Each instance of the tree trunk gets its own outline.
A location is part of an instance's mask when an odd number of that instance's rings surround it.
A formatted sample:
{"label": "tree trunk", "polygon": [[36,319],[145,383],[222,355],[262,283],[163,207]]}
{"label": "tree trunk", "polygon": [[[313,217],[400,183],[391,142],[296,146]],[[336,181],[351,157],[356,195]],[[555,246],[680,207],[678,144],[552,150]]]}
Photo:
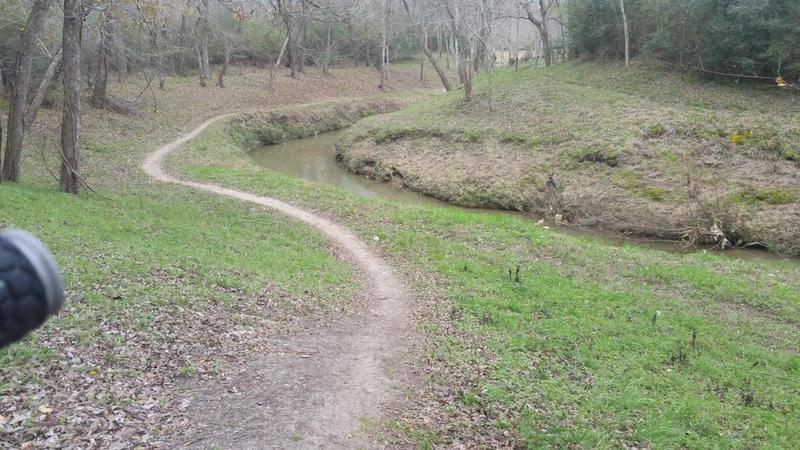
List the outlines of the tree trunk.
{"label": "tree trunk", "polygon": [[326,36],[325,49],[322,67],[323,73],[327,74],[331,56],[332,44],[332,26],[330,14],[326,14]]}
{"label": "tree trunk", "polygon": [[2,169],[2,180],[17,181],[19,177],[21,154],[24,136],[24,122],[27,106],[27,97],[31,79],[33,51],[34,44],[42,29],[52,0],[36,0],[33,5],[22,34],[16,60],[12,94],[8,118],[8,124],[7,139]]}
{"label": "tree trunk", "polygon": [[217,87],[224,88],[224,78],[226,75],[229,67],[230,57],[230,44],[227,39],[223,38],[224,50],[224,62],[223,66],[218,75]]}
{"label": "tree trunk", "polygon": [[297,57],[297,71],[304,74],[305,68],[306,53],[308,22],[308,18],[309,12],[305,0],[301,0],[301,10],[302,16],[300,25],[301,27],[299,47],[300,52],[295,52],[295,56]]}
{"label": "tree trunk", "polygon": [[209,17],[209,0],[201,0],[200,15],[201,15],[200,20],[199,57],[200,83],[203,87],[207,86],[207,81],[209,77],[209,73],[210,69],[209,64],[208,42],[210,30]]}
{"label": "tree trunk", "polygon": [[[284,0],[277,0],[278,12],[286,28],[286,42],[287,56],[290,69],[290,76],[294,79],[296,76],[297,62],[296,47],[296,43],[292,34],[293,32],[293,22],[292,13]],[[280,62],[280,57],[278,61]]]}
{"label": "tree trunk", "polygon": [[520,32],[520,23],[519,12],[517,15],[516,25],[515,46],[515,71],[519,71],[520,54],[519,56]]}
{"label": "tree trunk", "polygon": [[110,52],[109,40],[113,35],[112,23],[108,11],[102,15],[102,25],[100,30],[97,51],[97,57],[95,69],[94,84],[90,101],[91,105],[97,108],[105,108],[107,103],[108,65],[108,55]]}
{"label": "tree trunk", "polygon": [[424,46],[420,44],[419,61],[419,65],[420,69],[419,74],[419,79],[420,81],[424,81],[424,63],[423,56],[424,52],[423,48],[427,49],[427,34],[426,32],[424,40],[425,42]]}
{"label": "tree trunk", "polygon": [[543,56],[545,61],[545,65],[549,67],[552,63],[552,45],[550,38],[548,24],[548,14],[551,3],[552,0],[538,0],[540,18],[537,18],[535,12],[532,8],[532,3],[526,2],[524,5],[526,12],[527,18],[534,26],[538,31],[542,45],[543,51]]}
{"label": "tree trunk", "polygon": [[438,59],[441,60],[442,56],[441,34],[441,32],[438,25],[436,27],[437,39],[437,43]]}
{"label": "tree trunk", "polygon": [[122,30],[120,30],[116,35],[115,39],[116,43],[116,67],[118,74],[118,82],[121,84],[127,84],[128,80],[128,71],[127,48]]}
{"label": "tree trunk", "polygon": [[627,18],[625,8],[624,0],[619,0],[619,1],[623,23],[624,35],[624,55],[625,65],[627,68],[630,64],[630,59],[629,30]]}
{"label": "tree trunk", "polygon": [[[402,0],[404,8],[412,21],[416,23],[415,28],[420,47],[422,51],[433,67],[440,79],[446,91],[450,91],[452,88],[451,84],[446,74],[434,56],[427,47],[423,38],[422,35],[421,25],[412,16],[407,0]],[[422,68],[420,77],[422,78]]]}
{"label": "tree trunk", "polygon": [[184,10],[181,14],[180,26],[179,31],[179,39],[177,69],[177,73],[182,76],[185,76],[186,72],[186,64],[185,60],[186,56],[187,34],[187,20],[186,13]]}
{"label": "tree trunk", "polygon": [[365,66],[368,67],[370,66],[369,37],[368,32],[368,24],[369,23],[365,22],[364,30],[365,42]]}
{"label": "tree trunk", "polygon": [[153,27],[149,31],[149,35],[153,52],[151,59],[152,63],[158,74],[159,78],[159,88],[163,90],[165,87],[165,82],[164,65],[158,33]]}
{"label": "tree trunk", "polygon": [[75,194],[79,191],[80,183],[79,169],[80,151],[80,113],[81,109],[80,88],[80,42],[82,19],[81,0],[64,0],[63,43],[63,74],[64,94],[63,109],[61,125],[61,141],[62,159],[60,179],[60,188],[63,192]]}
{"label": "tree trunk", "polygon": [[379,89],[383,90],[385,88],[386,74],[386,5],[386,0],[381,0],[381,41],[380,64],[380,69],[381,77],[380,82]]}
{"label": "tree trunk", "polygon": [[280,66],[281,63],[289,41],[289,37],[285,38],[285,39],[278,56],[274,64],[274,69],[272,70],[277,70]]}
{"label": "tree trunk", "polygon": [[542,26],[539,30],[543,51],[543,57],[546,67],[552,66],[552,50],[550,41],[549,32],[546,26]]}
{"label": "tree trunk", "polygon": [[63,59],[63,48],[60,47],[49,63],[48,67],[35,96],[27,110],[24,123],[26,133],[35,121],[38,112],[46,96],[53,79],[58,70],[61,66]]}

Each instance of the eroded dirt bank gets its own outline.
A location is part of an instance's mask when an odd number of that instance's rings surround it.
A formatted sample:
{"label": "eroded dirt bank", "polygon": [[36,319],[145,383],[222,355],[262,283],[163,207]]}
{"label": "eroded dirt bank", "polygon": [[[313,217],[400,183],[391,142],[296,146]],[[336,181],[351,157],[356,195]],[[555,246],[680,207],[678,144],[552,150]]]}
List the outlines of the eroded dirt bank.
{"label": "eroded dirt bank", "polygon": [[[337,156],[350,171],[398,184],[459,205],[536,212],[585,226],[662,239],[683,240],[690,244],[728,246],[760,244],[776,252],[800,255],[800,164],[795,141],[800,125],[792,121],[774,123],[760,105],[770,101],[778,110],[797,111],[796,99],[760,92],[739,92],[726,87],[709,88],[681,80],[676,98],[652,100],[639,87],[624,94],[600,83],[568,82],[576,76],[568,70],[592,70],[580,66],[563,69],[556,75],[539,72],[500,74],[494,100],[496,112],[490,113],[485,96],[465,105],[457,92],[420,103],[397,113],[367,119],[348,131],[337,146]],[[702,107],[682,101],[686,94],[707,96]],[[754,106],[744,114],[737,106],[749,100]],[[669,75],[647,72],[656,84]]]}

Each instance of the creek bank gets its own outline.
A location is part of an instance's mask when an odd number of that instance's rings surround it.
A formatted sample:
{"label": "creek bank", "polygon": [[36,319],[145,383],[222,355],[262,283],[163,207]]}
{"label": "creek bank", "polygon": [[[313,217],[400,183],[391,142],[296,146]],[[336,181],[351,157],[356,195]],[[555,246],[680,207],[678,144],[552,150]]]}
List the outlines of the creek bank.
{"label": "creek bank", "polygon": [[[665,82],[667,75],[650,71],[625,73],[605,68],[607,77],[650,77],[648,84],[685,91],[709,105],[684,104],[685,92],[670,98],[657,97],[635,84],[624,94],[598,82],[579,79],[590,70],[600,71],[596,65],[571,65],[565,68],[497,74],[493,114],[482,97],[466,105],[456,92],[437,96],[392,114],[366,119],[345,132],[337,147],[337,158],[348,170],[382,181],[388,181],[461,206],[494,208],[530,212],[551,217],[561,216],[571,224],[647,238],[682,241],[688,245],[725,247],[758,245],[785,255],[800,255],[800,164],[792,155],[800,125],[791,121],[774,124],[760,107],[743,110],[729,106],[738,102],[771,102],[777,110],[791,112],[799,109],[792,99],[756,92],[741,92],[725,86],[698,86],[687,80]],[[769,124],[755,130],[753,123]]]}
{"label": "creek bank", "polygon": [[343,99],[303,105],[278,108],[267,111],[239,114],[230,121],[229,130],[238,144],[248,149],[261,145],[270,145],[307,137],[348,127],[365,117],[377,114],[383,114],[399,110],[413,102],[414,98],[410,96],[399,97],[384,96],[378,97]]}

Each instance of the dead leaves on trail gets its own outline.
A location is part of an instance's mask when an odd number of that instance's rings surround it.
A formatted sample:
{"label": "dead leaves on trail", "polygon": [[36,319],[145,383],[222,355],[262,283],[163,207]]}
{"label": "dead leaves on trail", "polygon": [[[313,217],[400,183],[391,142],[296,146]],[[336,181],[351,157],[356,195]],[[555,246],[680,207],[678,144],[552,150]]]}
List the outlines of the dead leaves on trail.
{"label": "dead leaves on trail", "polygon": [[[295,312],[314,302],[296,298],[271,286],[257,296],[246,296],[234,289],[212,286],[216,297],[234,296],[235,301],[197,300],[181,305],[171,301],[160,306],[147,305],[128,312],[121,306],[119,315],[99,321],[90,338],[66,327],[60,332],[48,326],[37,334],[37,352],[22,365],[0,367],[0,448],[90,448],[119,449],[164,447],[166,439],[189,425],[185,416],[192,402],[182,397],[184,387],[191,377],[221,377],[225,363],[254,348],[263,348],[265,340],[287,306]],[[193,277],[156,270],[153,280],[174,286],[176,293],[184,290]],[[67,318],[85,313],[80,304],[68,305],[62,317]],[[136,314],[153,315],[149,327],[138,328]],[[32,351],[33,346],[23,345],[9,349],[16,352]]]}

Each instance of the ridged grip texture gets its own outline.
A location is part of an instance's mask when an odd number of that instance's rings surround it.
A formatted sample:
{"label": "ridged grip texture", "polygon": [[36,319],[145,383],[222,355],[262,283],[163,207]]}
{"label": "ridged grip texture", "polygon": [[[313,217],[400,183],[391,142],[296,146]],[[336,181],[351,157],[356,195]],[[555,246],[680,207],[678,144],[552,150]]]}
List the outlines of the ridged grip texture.
{"label": "ridged grip texture", "polygon": [[20,339],[43,323],[47,317],[48,307],[43,286],[30,263],[24,256],[5,239],[0,238],[0,348]]}

